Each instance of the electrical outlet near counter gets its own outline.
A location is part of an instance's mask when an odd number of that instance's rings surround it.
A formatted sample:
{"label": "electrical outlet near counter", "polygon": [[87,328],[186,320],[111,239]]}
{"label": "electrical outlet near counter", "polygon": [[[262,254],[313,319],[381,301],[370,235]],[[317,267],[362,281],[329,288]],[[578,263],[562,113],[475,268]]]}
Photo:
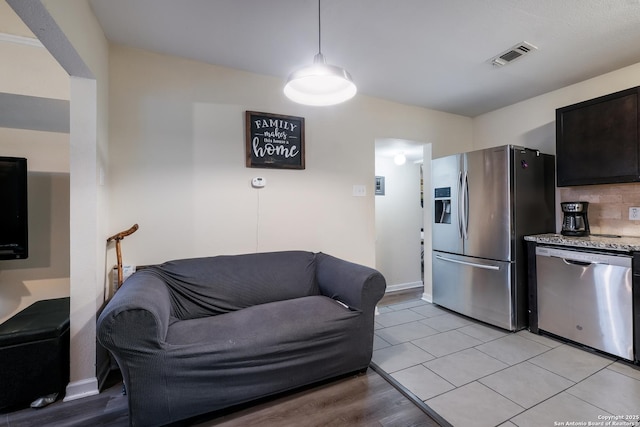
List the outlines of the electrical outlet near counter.
{"label": "electrical outlet near counter", "polygon": [[640,207],[630,207],[629,210],[629,220],[635,220],[640,221]]}

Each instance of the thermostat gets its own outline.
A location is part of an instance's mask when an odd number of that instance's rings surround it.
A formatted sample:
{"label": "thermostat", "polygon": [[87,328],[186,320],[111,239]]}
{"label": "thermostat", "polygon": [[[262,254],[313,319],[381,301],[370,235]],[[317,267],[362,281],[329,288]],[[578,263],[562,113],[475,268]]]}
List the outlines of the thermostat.
{"label": "thermostat", "polygon": [[254,177],[252,180],[252,186],[255,188],[261,188],[265,187],[266,183],[266,179],[262,177]]}

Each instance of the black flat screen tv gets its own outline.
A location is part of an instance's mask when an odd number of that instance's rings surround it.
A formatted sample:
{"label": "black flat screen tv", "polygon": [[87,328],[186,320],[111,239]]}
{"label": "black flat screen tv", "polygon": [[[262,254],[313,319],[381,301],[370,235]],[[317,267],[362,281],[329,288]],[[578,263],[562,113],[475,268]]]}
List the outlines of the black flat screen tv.
{"label": "black flat screen tv", "polygon": [[28,228],[27,205],[27,162],[26,158],[0,157],[0,260],[23,259],[28,257]]}

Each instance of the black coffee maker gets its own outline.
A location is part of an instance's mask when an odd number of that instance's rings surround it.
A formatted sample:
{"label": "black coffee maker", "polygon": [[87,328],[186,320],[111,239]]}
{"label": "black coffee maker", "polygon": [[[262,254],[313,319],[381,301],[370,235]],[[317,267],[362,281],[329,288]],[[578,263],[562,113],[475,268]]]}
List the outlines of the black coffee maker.
{"label": "black coffee maker", "polygon": [[569,236],[588,236],[590,232],[587,216],[588,202],[582,201],[576,202],[564,202],[560,204],[564,215],[561,234]]}

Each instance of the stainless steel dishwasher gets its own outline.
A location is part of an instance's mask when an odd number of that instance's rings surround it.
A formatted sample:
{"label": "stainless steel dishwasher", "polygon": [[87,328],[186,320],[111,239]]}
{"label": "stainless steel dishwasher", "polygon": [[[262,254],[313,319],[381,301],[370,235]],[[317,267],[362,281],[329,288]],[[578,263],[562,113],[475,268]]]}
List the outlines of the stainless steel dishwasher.
{"label": "stainless steel dishwasher", "polygon": [[586,251],[570,250],[537,246],[536,253],[538,323],[539,329],[614,355],[630,360],[634,359],[633,347],[632,256]]}

